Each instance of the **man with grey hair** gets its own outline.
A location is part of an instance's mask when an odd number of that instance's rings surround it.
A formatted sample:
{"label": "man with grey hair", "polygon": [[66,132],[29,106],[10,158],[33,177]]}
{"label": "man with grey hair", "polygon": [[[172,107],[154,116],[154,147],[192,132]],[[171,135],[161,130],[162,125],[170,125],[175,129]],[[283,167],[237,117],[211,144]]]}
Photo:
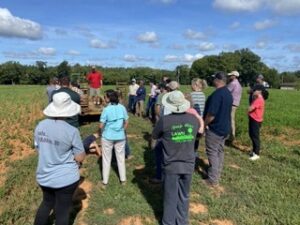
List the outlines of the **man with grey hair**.
{"label": "man with grey hair", "polygon": [[208,159],[209,163],[209,167],[207,172],[208,178],[205,180],[207,185],[214,186],[218,184],[223,167],[224,155],[224,148],[225,140],[229,134],[231,127],[231,111],[233,100],[232,96],[230,92],[226,86],[226,80],[227,74],[223,72],[218,72],[213,75],[213,84],[216,89],[208,98],[206,102],[204,113],[204,117],[205,127],[207,128],[205,141],[206,147],[206,152]]}

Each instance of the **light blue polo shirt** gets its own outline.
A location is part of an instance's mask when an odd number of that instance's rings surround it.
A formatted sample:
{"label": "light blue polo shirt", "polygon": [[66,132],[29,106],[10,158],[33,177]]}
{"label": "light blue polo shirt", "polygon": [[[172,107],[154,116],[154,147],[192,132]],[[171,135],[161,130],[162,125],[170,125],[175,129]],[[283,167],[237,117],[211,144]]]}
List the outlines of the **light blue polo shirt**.
{"label": "light blue polo shirt", "polygon": [[34,134],[35,146],[39,155],[36,176],[37,182],[41,185],[46,187],[57,188],[64,187],[74,183],[80,179],[78,163],[74,160],[74,156],[85,151],[82,142],[78,129],[72,126],[63,120],[45,119],[38,124]]}
{"label": "light blue polo shirt", "polygon": [[128,120],[128,115],[125,107],[121,104],[113,105],[115,104],[109,104],[108,106],[104,108],[100,118],[100,122],[104,124],[104,128],[102,132],[102,137],[108,140],[114,140],[112,141],[119,140],[125,140],[124,121]]}

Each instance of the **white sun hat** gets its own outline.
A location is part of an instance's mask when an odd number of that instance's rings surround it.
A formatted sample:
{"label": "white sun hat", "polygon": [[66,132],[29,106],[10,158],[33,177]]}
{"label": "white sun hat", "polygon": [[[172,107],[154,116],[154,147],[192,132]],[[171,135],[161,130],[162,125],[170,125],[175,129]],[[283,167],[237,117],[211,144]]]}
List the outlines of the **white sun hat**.
{"label": "white sun hat", "polygon": [[234,76],[239,77],[239,72],[237,71],[233,71],[229,73],[228,72],[228,76]]}
{"label": "white sun hat", "polygon": [[46,116],[51,117],[71,117],[76,115],[80,113],[81,111],[81,106],[73,101],[71,99],[70,95],[64,92],[60,92],[53,95],[53,101],[45,108],[43,112]]}
{"label": "white sun hat", "polygon": [[185,99],[184,94],[180,91],[176,90],[165,94],[162,99],[162,104],[169,110],[174,113],[182,113],[187,111],[190,107],[190,103],[189,101]]}

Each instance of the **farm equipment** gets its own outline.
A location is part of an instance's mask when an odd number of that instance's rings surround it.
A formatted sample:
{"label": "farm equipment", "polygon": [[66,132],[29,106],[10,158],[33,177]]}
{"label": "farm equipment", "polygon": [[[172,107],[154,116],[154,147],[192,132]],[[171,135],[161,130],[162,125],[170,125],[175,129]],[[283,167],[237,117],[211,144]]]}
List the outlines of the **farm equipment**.
{"label": "farm equipment", "polygon": [[92,116],[99,115],[100,115],[105,105],[104,97],[100,96],[100,103],[99,105],[95,105],[91,98],[89,96],[89,88],[81,88],[82,92],[83,90],[83,94],[81,97],[81,103],[80,101],[81,109],[81,116],[94,115]]}
{"label": "farm equipment", "polygon": [[[83,94],[81,97],[81,103],[80,101],[81,108],[81,112],[80,116],[84,117],[85,116],[95,116],[100,115],[104,108],[106,104],[103,96],[100,96],[100,104],[94,104],[94,103],[89,95],[89,86],[84,76],[77,73],[71,75],[71,80],[76,81],[79,85],[80,83],[80,89],[82,90]],[[126,105],[128,100],[127,97],[128,90],[128,86],[127,82],[116,82],[116,90],[119,94],[119,97],[120,103]],[[101,92],[103,92],[102,89]]]}

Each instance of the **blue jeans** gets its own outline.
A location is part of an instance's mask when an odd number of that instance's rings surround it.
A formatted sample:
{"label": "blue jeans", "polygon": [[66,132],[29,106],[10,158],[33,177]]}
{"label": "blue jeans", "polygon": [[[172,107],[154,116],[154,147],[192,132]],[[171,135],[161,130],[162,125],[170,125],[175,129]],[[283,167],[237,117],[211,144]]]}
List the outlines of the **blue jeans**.
{"label": "blue jeans", "polygon": [[150,110],[151,112],[151,119],[153,119],[154,121],[155,115],[155,109],[156,97],[149,97],[149,98],[146,110],[146,116],[149,117],[150,115]]}
{"label": "blue jeans", "polygon": [[137,97],[133,95],[129,95],[128,104],[128,111],[129,111],[134,113],[135,111],[136,98]]}

